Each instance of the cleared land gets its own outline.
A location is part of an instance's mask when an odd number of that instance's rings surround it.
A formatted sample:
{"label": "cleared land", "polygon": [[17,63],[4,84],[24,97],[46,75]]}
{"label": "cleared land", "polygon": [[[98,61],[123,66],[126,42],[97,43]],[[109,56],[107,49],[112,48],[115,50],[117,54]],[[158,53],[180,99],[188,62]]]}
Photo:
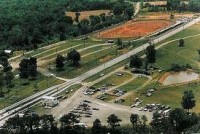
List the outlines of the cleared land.
{"label": "cleared land", "polygon": [[144,4],[149,3],[150,5],[161,6],[168,4],[167,3],[167,1],[155,1],[153,2],[144,2]]}
{"label": "cleared land", "polygon": [[[88,19],[89,17],[89,16],[93,15],[97,16],[103,13],[105,13],[107,16],[110,12],[110,10],[95,10],[93,11],[83,11],[78,13],[80,13],[79,20]],[[75,13],[77,12],[66,12],[66,15],[72,17],[74,20],[75,17]]]}
{"label": "cleared land", "polygon": [[165,20],[157,20],[155,21],[151,20],[149,21],[130,21],[124,24],[101,32],[97,34],[96,35],[97,38],[137,38],[145,36],[154,32],[158,30],[166,27],[170,25],[170,22]]}
{"label": "cleared land", "polygon": [[[140,12],[140,13],[137,19],[140,20],[138,19],[143,19],[147,20],[152,19],[152,20],[157,19],[163,19],[170,20],[170,17],[171,13],[169,12],[170,13],[166,12],[151,12],[144,11]],[[181,17],[186,17],[190,18],[193,17],[194,14],[192,13],[173,13],[175,18],[176,19],[183,18]]]}

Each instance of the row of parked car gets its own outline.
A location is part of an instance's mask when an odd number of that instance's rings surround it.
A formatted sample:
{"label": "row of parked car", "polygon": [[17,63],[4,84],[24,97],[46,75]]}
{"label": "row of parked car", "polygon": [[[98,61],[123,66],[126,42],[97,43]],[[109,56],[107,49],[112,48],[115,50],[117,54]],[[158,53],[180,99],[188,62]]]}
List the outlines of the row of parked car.
{"label": "row of parked car", "polygon": [[171,110],[169,105],[156,104],[152,103],[153,104],[147,104],[143,107],[141,107],[140,106],[139,111],[146,111],[153,112],[157,112],[164,115],[164,116],[168,116],[168,115]]}
{"label": "row of parked car", "polygon": [[90,105],[91,101],[89,100],[83,100],[83,102],[82,100],[78,106],[73,108],[74,109],[69,112],[72,113],[78,116],[79,117],[85,116],[86,117],[91,117],[93,113],[91,112],[96,111],[100,110],[98,109],[100,108],[95,108],[94,106],[93,109]]}

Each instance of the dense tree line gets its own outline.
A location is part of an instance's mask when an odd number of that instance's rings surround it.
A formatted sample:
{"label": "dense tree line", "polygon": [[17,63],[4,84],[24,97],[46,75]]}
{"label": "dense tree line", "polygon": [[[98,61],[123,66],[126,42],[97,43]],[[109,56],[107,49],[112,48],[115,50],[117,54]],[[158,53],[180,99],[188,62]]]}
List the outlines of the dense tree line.
{"label": "dense tree line", "polygon": [[[22,0],[11,0],[9,1],[5,0],[0,1],[0,26],[0,44],[1,48],[24,49],[36,49],[38,46],[38,44],[45,43],[49,43],[52,41],[64,40],[69,37],[72,37],[88,33],[98,29],[112,25],[131,18],[133,14],[133,5],[129,4],[122,1],[113,3],[109,1],[99,1],[77,0],[61,0],[57,1],[53,0]],[[66,16],[66,11],[75,11],[77,16],[80,16],[79,12],[83,10],[95,10],[98,9],[108,9],[115,14],[108,15],[102,14],[99,16],[92,16],[88,19],[78,20],[78,17],[73,21],[72,17]]]}
{"label": "dense tree line", "polygon": [[191,11],[198,12],[200,12],[200,1],[198,0],[191,0],[189,3],[189,7]]}
{"label": "dense tree line", "polygon": [[190,4],[186,4],[183,0],[167,0],[167,9],[170,11],[181,11],[179,12],[188,11],[199,12],[200,10],[200,1],[198,0],[190,0],[189,3]]}
{"label": "dense tree line", "polygon": [[181,108],[176,108],[170,112],[169,116],[164,116],[156,112],[153,115],[152,120],[148,126],[147,121],[147,117],[144,115],[140,117],[139,115],[135,114],[131,114],[129,120],[132,126],[133,127],[120,127],[120,122],[122,121],[117,115],[113,114],[107,117],[107,124],[102,124],[101,119],[97,119],[93,122],[93,126],[90,128],[86,128],[82,126],[73,125],[80,122],[78,116],[74,114],[70,113],[63,115],[57,123],[52,115],[44,115],[40,116],[34,113],[30,112],[25,113],[21,118],[21,115],[17,115],[7,120],[0,132],[4,134],[44,134],[42,133],[51,134],[108,134],[106,133],[115,134],[131,134],[136,133],[140,134],[149,133],[158,134],[162,133],[169,134],[180,134],[183,132],[199,132],[200,116],[194,113],[189,114]]}
{"label": "dense tree line", "polygon": [[113,3],[110,1],[109,0],[105,1],[100,1],[96,0],[92,1],[86,0],[69,0],[68,5],[69,3],[68,8],[68,10],[71,11],[76,11],[74,12],[78,11],[91,10],[96,10],[107,9],[111,9]]}

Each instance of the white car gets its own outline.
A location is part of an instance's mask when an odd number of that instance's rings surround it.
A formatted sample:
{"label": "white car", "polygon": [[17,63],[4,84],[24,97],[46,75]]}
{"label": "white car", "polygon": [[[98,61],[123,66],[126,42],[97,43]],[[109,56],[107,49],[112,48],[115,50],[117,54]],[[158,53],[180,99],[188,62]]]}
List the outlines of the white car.
{"label": "white car", "polygon": [[138,109],[140,110],[138,111],[143,111],[144,108],[142,107]]}
{"label": "white car", "polygon": [[85,95],[88,95],[88,93],[86,92],[82,93]]}

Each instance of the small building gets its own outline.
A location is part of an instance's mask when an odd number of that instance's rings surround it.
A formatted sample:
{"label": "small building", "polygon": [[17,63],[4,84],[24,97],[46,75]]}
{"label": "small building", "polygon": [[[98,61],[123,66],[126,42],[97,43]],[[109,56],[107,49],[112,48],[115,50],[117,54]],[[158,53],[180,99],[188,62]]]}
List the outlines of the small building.
{"label": "small building", "polygon": [[107,43],[112,44],[114,43],[114,40],[108,40]]}
{"label": "small building", "polygon": [[42,99],[42,105],[45,106],[49,107],[53,107],[59,104],[59,102],[57,98],[56,97],[48,96],[43,96]]}
{"label": "small building", "polygon": [[13,52],[12,50],[4,50],[5,53],[10,55],[14,53]]}

